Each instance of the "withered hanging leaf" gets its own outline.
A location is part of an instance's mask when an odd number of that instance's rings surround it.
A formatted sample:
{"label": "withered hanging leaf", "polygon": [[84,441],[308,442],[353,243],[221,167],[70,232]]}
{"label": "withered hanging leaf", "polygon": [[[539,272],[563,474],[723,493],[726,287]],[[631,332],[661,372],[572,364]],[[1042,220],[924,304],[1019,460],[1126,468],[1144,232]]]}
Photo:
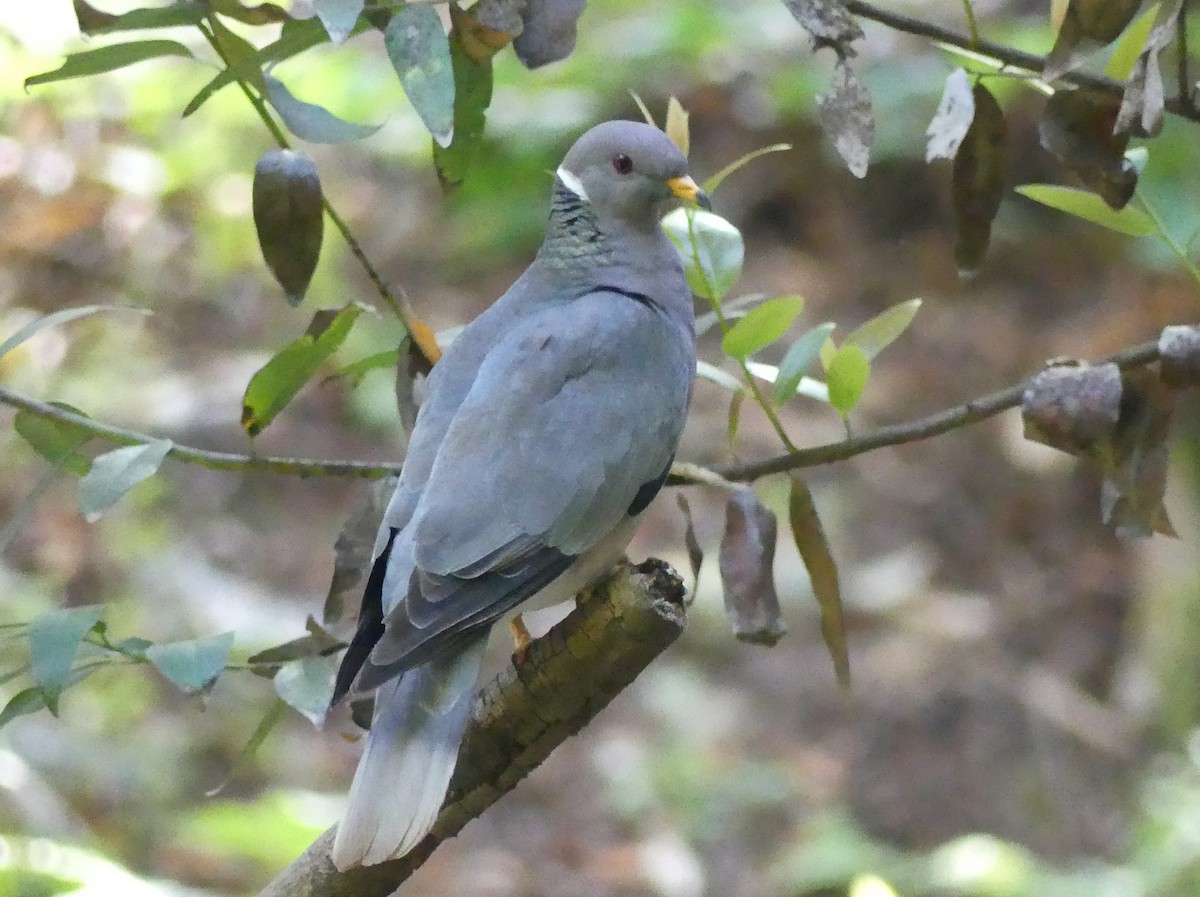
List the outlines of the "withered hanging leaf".
{"label": "withered hanging leaf", "polygon": [[1116,98],[1106,94],[1080,88],[1058,90],[1048,101],[1039,125],[1040,143],[1079,177],[1088,188],[1094,190],[1111,208],[1122,209],[1134,194],[1138,178],[1137,171],[1124,156],[1130,135],[1113,133],[1119,107]]}
{"label": "withered hanging leaf", "polygon": [[1042,78],[1051,81],[1078,67],[1087,56],[1099,48],[1116,40],[1138,11],[1142,0],[1070,0],[1054,46],[1047,58]]}
{"label": "withered hanging leaf", "polygon": [[699,576],[704,557],[703,551],[700,545],[695,531],[693,515],[686,497],[681,492],[677,494],[677,503],[685,519],[685,541],[692,577],[692,584],[690,592],[691,601],[695,599]]}
{"label": "withered hanging leaf", "polygon": [[1164,328],[1158,342],[1162,380],[1172,387],[1192,387],[1200,385],[1200,327],[1193,326],[1175,325]]}
{"label": "withered hanging leaf", "polygon": [[462,183],[482,140],[487,109],[491,101],[493,78],[492,60],[475,61],[464,46],[464,33],[471,18],[452,2],[449,7],[454,26],[449,38],[455,87],[453,138],[449,146],[443,148],[434,142],[433,157],[439,180],[446,190],[454,189]]}
{"label": "withered hanging leaf", "polygon": [[358,593],[365,585],[373,556],[377,535],[384,513],[396,486],[398,475],[392,475],[372,483],[354,508],[341,530],[334,545],[335,557],[333,575],[322,613],[322,619],[326,625],[334,625],[342,621],[345,611],[344,599],[346,595]]}
{"label": "withered hanging leaf", "polygon": [[956,229],[955,258],[960,274],[968,276],[978,270],[987,249],[993,220],[998,212],[1005,190],[1008,156],[1004,113],[992,94],[981,84],[976,84],[973,90],[974,117],[954,159],[952,175],[952,194]]}
{"label": "withered hanging leaf", "polygon": [[927,142],[925,159],[927,163],[937,159],[953,159],[970,127],[975,113],[974,95],[966,69],[957,68],[947,77],[942,97],[937,110],[926,131]]}
{"label": "withered hanging leaf", "polygon": [[815,47],[832,46],[839,48],[846,55],[853,55],[848,43],[864,37],[862,29],[841,0],[783,0],[784,4],[798,22],[812,37]]}
{"label": "withered hanging leaf", "polygon": [[1164,89],[1159,56],[1174,38],[1176,21],[1181,13],[1183,0],[1171,0],[1160,5],[1156,19],[1143,48],[1128,77],[1114,128],[1117,133],[1128,133],[1140,137],[1157,136],[1162,127],[1165,102]]}
{"label": "withered hanging leaf", "polygon": [[1167,438],[1177,393],[1148,370],[1134,370],[1124,373],[1120,420],[1114,442],[1114,452],[1111,463],[1105,465],[1106,473],[1101,492],[1102,515],[1105,522],[1114,527],[1120,538],[1146,537],[1158,533],[1171,536],[1176,535],[1163,503],[1168,463]]}
{"label": "withered hanging leaf", "polygon": [[531,69],[566,58],[575,48],[577,22],[584,10],[586,0],[527,0],[523,16],[523,28],[513,41],[514,50],[519,59],[527,68]]}
{"label": "withered hanging leaf", "polygon": [[1093,366],[1072,366],[1062,365],[1050,367],[1033,377],[1023,396],[1022,409],[1025,437],[1071,454],[1103,460],[1111,457],[1122,401],[1121,372],[1114,363]]}
{"label": "withered hanging leaf", "polygon": [[723,587],[725,610],[733,626],[735,637],[742,641],[773,646],[786,632],[773,579],[773,565],[777,532],[776,516],[761,503],[752,488],[744,486],[733,492],[726,505],[725,527],[719,550],[719,568]]}
{"label": "withered hanging leaf", "polygon": [[816,509],[811,492],[805,479],[793,473],[790,477],[789,518],[794,540],[809,575],[814,594],[820,608],[822,636],[833,663],[838,682],[845,687],[849,687],[851,679],[847,639],[844,620],[838,570]]}
{"label": "withered hanging leaf", "polygon": [[[311,615],[306,618],[306,635],[263,650],[247,658],[247,664],[259,666],[276,666],[296,659],[330,653],[343,647],[343,643],[326,630]],[[272,675],[266,672],[259,675]]]}
{"label": "withered hanging leaf", "polygon": [[524,24],[522,15],[527,8],[527,0],[481,0],[471,9],[471,13],[480,24],[491,30],[505,33],[511,37],[515,37],[523,30]]}
{"label": "withered hanging leaf", "polygon": [[821,126],[852,174],[860,178],[865,177],[868,168],[871,145],[873,141],[875,125],[869,92],[859,80],[846,58],[839,58],[829,92],[817,98]]}
{"label": "withered hanging leaf", "polygon": [[[511,42],[514,32],[496,28],[489,24],[479,17],[480,7],[473,7],[469,10],[465,10],[452,3],[449,8],[452,25],[460,48],[470,60],[480,64],[488,64],[492,58]],[[518,31],[524,26],[518,21]],[[485,8],[485,12],[493,11]]]}
{"label": "withered hanging leaf", "polygon": [[303,299],[318,261],[323,235],[323,209],[321,187],[315,164],[306,154],[290,150],[268,150],[259,160],[256,166],[252,192],[253,215],[263,257],[276,279],[284,289],[288,302],[295,307]]}

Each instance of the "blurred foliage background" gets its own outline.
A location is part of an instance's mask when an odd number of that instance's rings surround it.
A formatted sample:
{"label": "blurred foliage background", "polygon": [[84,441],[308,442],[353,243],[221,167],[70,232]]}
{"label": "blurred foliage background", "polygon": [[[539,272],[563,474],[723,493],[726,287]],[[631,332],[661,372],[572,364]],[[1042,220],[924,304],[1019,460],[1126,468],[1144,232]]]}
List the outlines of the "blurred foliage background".
{"label": "blurred foliage background", "polygon": [[[1120,543],[1099,523],[1097,473],[1022,439],[1018,415],[812,471],[810,480],[842,569],[856,682],[850,695],[839,692],[820,640],[806,576],[785,533],[775,569],[791,633],[773,650],[735,643],[720,610],[714,553],[704,567],[688,633],[589,728],[430,861],[407,888],[428,895],[982,895],[1177,895],[1200,893],[1200,587],[1194,407],[1177,424],[1168,503],[1181,539]],[[1054,355],[1097,357],[1155,336],[1163,325],[1194,320],[1198,290],[1153,243],[1124,238],[1009,195],[980,275],[960,282],[954,267],[948,166],[924,164],[924,133],[953,62],[925,41],[868,24],[859,67],[879,121],[870,172],[862,181],[846,173],[814,121],[832,67],[778,1],[591,0],[571,59],[531,73],[501,53],[482,156],[461,191],[444,198],[429,162],[428,137],[397,84],[376,33],[306,54],[279,67],[296,94],[382,129],[358,144],[309,147],[330,197],[385,276],[437,330],[470,319],[506,288],[538,245],[552,170],[575,135],[605,117],[638,117],[629,89],[658,111],[673,93],[691,110],[693,169],[703,177],[750,149],[784,140],[794,146],[736,173],[716,195],[716,208],[746,235],[747,263],[738,291],[805,295],[804,327],[829,319],[847,328],[913,295],[926,301],[913,329],[879,363],[855,426],[903,420],[1021,380]],[[290,309],[262,263],[249,214],[254,161],[272,143],[243,97],[227,89],[186,120],[178,112],[215,70],[191,61],[158,62],[23,92],[22,81],[83,44],[66,1],[0,8],[0,336],[51,310],[91,303],[136,305],[153,315],[97,315],[42,333],[0,362],[0,382],[26,395],[71,403],[101,420],[212,449],[250,450],[238,420],[245,381],[279,347],[303,333],[314,308],[376,297],[336,234],[329,232],[306,306]],[[319,731],[290,711],[250,759],[237,759],[274,699],[271,681],[230,671],[205,699],[185,697],[147,666],[106,668],[63,696],[60,716],[29,714],[0,730],[0,895],[250,893],[336,819],[357,757],[344,724]],[[95,524],[77,513],[75,478],[57,474],[6,426],[0,429],[0,624],[23,622],[56,607],[103,603],[110,635],[165,641],[235,631],[234,660],[298,635],[327,592],[337,532],[368,486],[361,481],[213,472],[171,461]],[[396,460],[401,445],[391,377],[376,371],[358,385],[313,382],[253,446],[263,454]],[[1181,240],[1197,227],[1197,125],[1169,119],[1140,185]],[[1042,97],[996,79],[1012,140],[1011,184],[1062,178],[1035,136]],[[981,29],[993,40],[1043,54],[1054,40],[1045,3],[976,2]],[[726,393],[700,382],[681,459],[725,461]],[[661,555],[686,570],[681,521],[671,498],[658,501],[630,553]],[[809,445],[841,438],[840,422],[826,407],[795,402],[785,423]],[[339,364],[394,346],[400,329],[381,312],[338,350]],[[715,553],[724,496],[688,488],[702,546]],[[774,452],[770,430],[748,407],[739,449],[744,460]],[[961,30],[959,5],[909,0],[890,5]],[[21,644],[0,641],[0,675],[22,663]],[[779,503],[783,484],[759,483],[764,501]]]}

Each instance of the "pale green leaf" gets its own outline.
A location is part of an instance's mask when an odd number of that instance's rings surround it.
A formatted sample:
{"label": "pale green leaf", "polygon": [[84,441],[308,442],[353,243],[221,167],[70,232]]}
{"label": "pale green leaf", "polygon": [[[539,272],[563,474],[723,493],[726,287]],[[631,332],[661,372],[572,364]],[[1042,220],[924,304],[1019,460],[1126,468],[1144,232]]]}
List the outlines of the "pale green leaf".
{"label": "pale green leaf", "polygon": [[279,80],[270,75],[263,75],[267,99],[291,132],[302,139],[317,143],[338,143],[362,139],[375,133],[380,126],[365,125],[348,122],[334,115],[320,106],[302,101],[293,96]]}
{"label": "pale green leaf", "polygon": [[1153,3],[1128,27],[1114,45],[1111,55],[1104,69],[1105,75],[1117,81],[1125,81],[1129,76],[1146,43],[1158,13],[1160,3]]}
{"label": "pale green leaf", "polygon": [[118,448],[95,458],[88,473],[79,481],[79,505],[81,513],[91,521],[97,519],[131,489],[139,483],[156,473],[163,460],[173,447],[172,440],[162,439],[139,445]]}
{"label": "pale green leaf", "polygon": [[392,65],[411,104],[437,143],[443,147],[448,147],[453,139],[455,86],[450,46],[439,15],[429,5],[406,5],[397,10],[389,22],[385,34],[385,46]]}
{"label": "pale green leaf", "polygon": [[145,656],[166,678],[188,694],[203,690],[213,683],[224,667],[234,641],[234,632],[228,632],[208,637],[165,644],[154,645],[146,649]]}
{"label": "pale green leaf", "polygon": [[696,294],[712,300],[719,300],[726,295],[740,276],[744,257],[744,243],[741,234],[731,223],[717,215],[700,209],[680,208],[668,214],[661,223],[679,252],[690,287]]}
{"label": "pale green leaf", "polygon": [[873,361],[881,351],[897,339],[909,327],[921,305],[922,299],[915,298],[894,305],[869,320],[856,329],[845,339],[844,344],[858,346],[864,353],[869,361]]}
{"label": "pale green leaf", "polygon": [[335,679],[338,662],[335,655],[303,657],[285,664],[279,669],[274,678],[275,690],[285,702],[305,716],[318,727],[322,725],[334,691]]}
{"label": "pale green leaf", "polygon": [[862,349],[856,346],[844,345],[834,355],[827,372],[827,383],[829,390],[830,404],[844,416],[850,412],[858,403],[864,391],[869,375],[870,363]]}
{"label": "pale green leaf", "polygon": [[365,0],[313,0],[312,4],[333,43],[338,44],[343,43],[352,32],[365,5]]}
{"label": "pale green leaf", "polygon": [[0,344],[0,358],[29,339],[43,329],[65,323],[78,318],[105,311],[132,311],[141,314],[149,314],[148,311],[124,306],[102,305],[90,305],[81,307],[64,309],[38,318],[21,327]]}
{"label": "pale green leaf", "polygon": [[73,662],[81,640],[99,621],[102,611],[101,604],[58,610],[36,617],[29,625],[28,634],[34,680],[42,691],[46,704],[52,713],[57,713],[57,701],[68,680]]}
{"label": "pale green leaf", "polygon": [[1078,189],[1046,184],[1029,184],[1014,188],[1016,192],[1032,200],[1115,231],[1133,236],[1146,236],[1156,234],[1158,230],[1152,219],[1141,209],[1128,205],[1118,211],[1113,209],[1096,194]]}
{"label": "pale green leaf", "polygon": [[784,296],[770,299],[753,309],[736,323],[725,335],[722,342],[722,349],[729,356],[741,360],[779,339],[788,329],[797,316],[803,311],[804,299],[798,296]]}

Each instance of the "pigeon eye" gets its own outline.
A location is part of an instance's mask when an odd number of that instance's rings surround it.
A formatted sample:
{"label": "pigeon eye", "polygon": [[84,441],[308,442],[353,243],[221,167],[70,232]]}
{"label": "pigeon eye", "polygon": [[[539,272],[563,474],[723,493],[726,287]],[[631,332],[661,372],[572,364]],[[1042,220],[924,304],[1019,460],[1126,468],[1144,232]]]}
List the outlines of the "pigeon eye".
{"label": "pigeon eye", "polygon": [[633,162],[626,154],[618,154],[612,158],[612,165],[615,171],[621,175],[629,175],[633,170]]}

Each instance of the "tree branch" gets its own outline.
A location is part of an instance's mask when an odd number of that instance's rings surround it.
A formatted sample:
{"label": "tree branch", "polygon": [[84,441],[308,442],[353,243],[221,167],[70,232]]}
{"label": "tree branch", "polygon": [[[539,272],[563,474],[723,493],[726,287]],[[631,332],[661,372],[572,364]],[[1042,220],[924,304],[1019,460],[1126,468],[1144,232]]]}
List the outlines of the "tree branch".
{"label": "tree branch", "polygon": [[[846,0],[845,6],[852,13],[860,17],[886,26],[898,31],[928,38],[957,47],[991,56],[1005,63],[1040,73],[1046,65],[1046,57],[1029,53],[984,39],[974,40],[969,36],[928,22],[878,7],[863,0]],[[1124,91],[1124,84],[1111,78],[1076,71],[1064,74],[1060,80],[1076,85],[1120,96]],[[1168,111],[1184,119],[1200,123],[1200,113],[1187,96],[1176,96],[1166,99],[1165,107]]]}
{"label": "tree branch", "polygon": [[[401,469],[399,464],[375,463],[356,461],[313,459],[248,455],[206,450],[173,444],[168,455],[177,460],[215,470],[250,470],[302,476],[330,476],[372,479],[380,479]],[[143,444],[156,438],[147,434],[108,425],[58,407],[26,397],[0,386],[0,403],[48,419],[71,425],[117,445],[136,445]]]}
{"label": "tree branch", "polygon": [[[845,460],[883,447],[920,441],[983,420],[1020,405],[1029,380],[1019,384],[911,422],[882,427],[872,432],[840,442],[803,449],[764,460],[718,467],[712,472],[729,481],[752,481],[766,475]],[[1096,363],[1112,363],[1123,369],[1144,366],[1159,360],[1158,341],[1152,341],[1123,351]]]}
{"label": "tree branch", "polygon": [[480,692],[445,804],[431,833],[409,854],[398,860],[339,872],[329,859],[335,828],[327,831],[259,893],[259,897],[386,897],[411,876],[443,841],[448,839],[531,772],[566,738],[578,732],[682,632],[686,621],[682,582],[663,562],[651,560],[637,567],[622,564],[610,579],[579,595],[577,609],[530,646],[523,660],[503,671]]}

